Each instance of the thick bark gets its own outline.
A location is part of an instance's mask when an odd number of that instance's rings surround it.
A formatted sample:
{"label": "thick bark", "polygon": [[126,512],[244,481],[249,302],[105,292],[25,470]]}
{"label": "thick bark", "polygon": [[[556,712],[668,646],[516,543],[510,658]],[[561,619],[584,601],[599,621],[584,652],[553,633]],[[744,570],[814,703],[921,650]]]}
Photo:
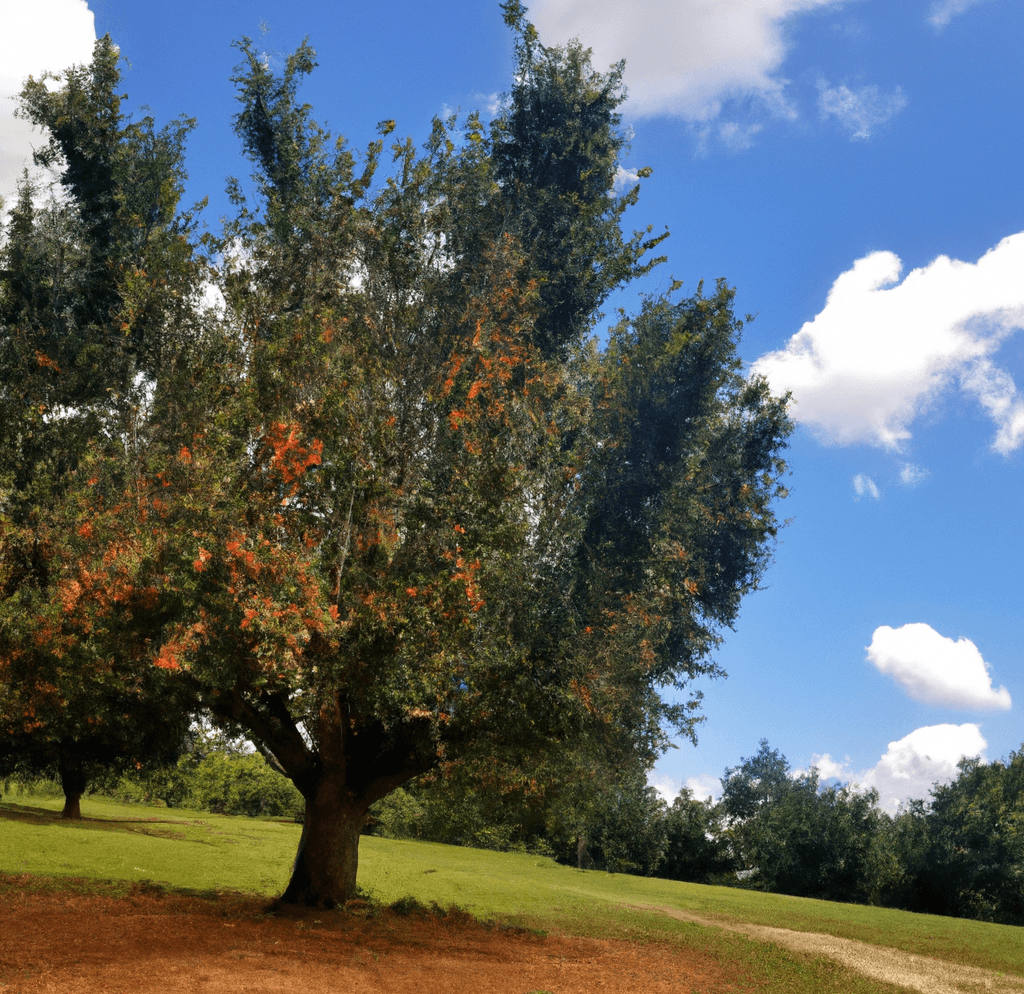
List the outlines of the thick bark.
{"label": "thick bark", "polygon": [[291,879],[279,903],[331,908],[355,897],[359,840],[369,806],[409,780],[433,767],[438,759],[429,718],[406,719],[389,725],[377,720],[359,724],[347,715],[339,700],[323,706],[306,729],[317,747],[310,747],[294,722],[285,696],[266,694],[254,701],[235,691],[217,701],[216,711],[250,730],[305,798],[305,817]]}
{"label": "thick bark", "polygon": [[356,885],[359,840],[369,802],[347,791],[343,777],[321,777],[306,799],[304,824],[290,882],[280,899],[282,903],[333,908],[356,896]]}
{"label": "thick bark", "polygon": [[69,750],[62,747],[59,751],[58,758],[58,771],[63,792],[65,796],[65,804],[60,817],[64,820],[81,820],[80,799],[86,788],[86,778],[81,759]]}

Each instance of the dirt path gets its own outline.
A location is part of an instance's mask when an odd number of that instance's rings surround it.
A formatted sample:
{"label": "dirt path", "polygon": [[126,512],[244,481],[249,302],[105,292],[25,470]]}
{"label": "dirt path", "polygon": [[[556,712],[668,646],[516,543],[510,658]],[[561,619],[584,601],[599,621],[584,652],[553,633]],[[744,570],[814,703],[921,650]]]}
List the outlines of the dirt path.
{"label": "dirt path", "polygon": [[826,934],[790,930],[744,923],[730,923],[706,918],[674,908],[648,905],[632,906],[661,912],[678,919],[740,933],[761,941],[774,943],[792,950],[832,958],[848,968],[871,978],[928,994],[975,994],[980,991],[995,994],[1024,994],[1024,978],[1005,975],[975,967],[963,966],[932,958]]}
{"label": "dirt path", "polygon": [[270,994],[338,994],[528,994],[545,991],[560,994],[667,994],[695,990],[717,994],[748,989],[731,965],[699,953],[682,952],[670,945],[651,944],[641,947],[622,941],[539,936],[526,931],[484,927],[463,913],[440,916],[300,913],[265,916],[265,901],[244,898],[214,901],[144,893],[120,899],[62,894],[6,894],[0,900],[0,994],[53,992],[83,994]]}

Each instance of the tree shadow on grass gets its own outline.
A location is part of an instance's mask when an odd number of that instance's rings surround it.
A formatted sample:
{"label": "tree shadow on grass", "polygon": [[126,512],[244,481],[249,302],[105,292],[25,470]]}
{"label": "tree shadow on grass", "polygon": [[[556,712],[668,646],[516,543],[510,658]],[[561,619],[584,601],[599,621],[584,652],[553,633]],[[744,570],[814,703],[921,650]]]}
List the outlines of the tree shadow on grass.
{"label": "tree shadow on grass", "polygon": [[[113,818],[83,815],[80,820],[63,820],[59,811],[48,808],[0,801],[0,821],[11,821],[34,825],[61,825],[69,827],[87,827],[92,830],[135,833],[168,838],[181,839],[186,825],[200,825],[199,821],[153,817],[141,818]],[[159,824],[174,827],[158,829]]]}

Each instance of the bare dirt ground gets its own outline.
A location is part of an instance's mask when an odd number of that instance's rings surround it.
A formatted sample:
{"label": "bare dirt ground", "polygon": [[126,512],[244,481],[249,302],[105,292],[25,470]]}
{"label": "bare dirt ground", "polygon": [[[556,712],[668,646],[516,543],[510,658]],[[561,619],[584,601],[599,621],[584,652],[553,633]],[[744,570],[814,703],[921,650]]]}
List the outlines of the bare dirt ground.
{"label": "bare dirt ground", "polygon": [[524,994],[541,991],[563,994],[663,994],[695,991],[715,993],[748,990],[741,977],[719,961],[663,945],[537,935],[527,931],[485,927],[461,912],[444,916],[360,912],[338,915],[310,911],[266,916],[266,901],[249,898],[203,900],[143,891],[118,899],[65,893],[6,893],[0,900],[0,992],[38,992],[132,994],[158,991],[162,994],[281,992],[361,994],[365,992],[463,994]]}
{"label": "bare dirt ground", "polygon": [[1024,979],[968,966],[964,966],[866,943],[819,933],[802,932],[744,923],[726,923],[704,918],[674,908],[647,906],[648,910],[659,911],[679,919],[737,932],[758,940],[780,945],[792,950],[830,958],[870,978],[929,994],[975,994],[980,991],[995,994],[1024,994]]}
{"label": "bare dirt ground", "polygon": [[[663,994],[695,991],[710,994],[751,990],[741,973],[716,958],[662,944],[538,935],[528,931],[481,925],[465,913],[403,915],[357,906],[345,914],[298,911],[267,914],[267,901],[243,896],[202,899],[169,894],[143,885],[124,898],[85,896],[71,892],[7,891],[0,900],[0,994],[59,992],[122,994],[153,991],[187,994],[344,991],[348,994],[431,992],[442,994],[591,994]],[[728,930],[818,957],[828,957],[863,975],[927,994],[1024,994],[1024,980],[828,935],[707,919],[674,908],[646,906],[645,910]]]}

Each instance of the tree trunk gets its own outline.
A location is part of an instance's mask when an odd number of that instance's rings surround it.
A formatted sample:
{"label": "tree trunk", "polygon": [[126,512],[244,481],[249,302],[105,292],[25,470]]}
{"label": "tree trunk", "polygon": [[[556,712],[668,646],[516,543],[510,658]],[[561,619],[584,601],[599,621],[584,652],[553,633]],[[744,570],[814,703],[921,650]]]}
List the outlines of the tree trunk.
{"label": "tree trunk", "polygon": [[290,882],[280,899],[281,903],[331,908],[355,897],[359,840],[369,804],[346,789],[343,777],[324,775],[306,798],[304,823]]}
{"label": "tree trunk", "polygon": [[71,751],[62,747],[58,754],[58,771],[63,792],[65,796],[65,804],[61,814],[61,820],[81,820],[80,799],[86,788],[86,778],[81,759]]}
{"label": "tree trunk", "polygon": [[594,867],[594,862],[587,847],[587,838],[583,833],[577,835],[577,861],[578,869],[585,870],[592,870]]}

